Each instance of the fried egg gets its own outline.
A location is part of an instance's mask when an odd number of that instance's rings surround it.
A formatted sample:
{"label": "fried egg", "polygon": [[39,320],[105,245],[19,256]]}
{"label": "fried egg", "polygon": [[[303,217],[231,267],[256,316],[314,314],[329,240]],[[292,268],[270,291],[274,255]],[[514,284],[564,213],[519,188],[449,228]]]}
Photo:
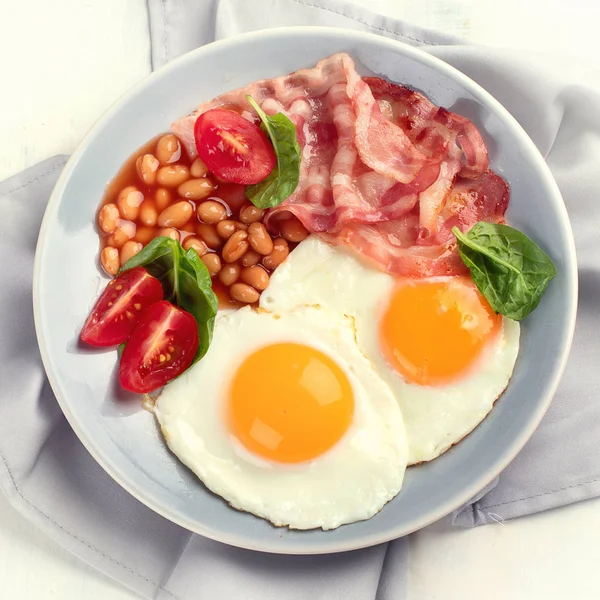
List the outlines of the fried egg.
{"label": "fried egg", "polygon": [[434,459],[471,432],[487,415],[508,384],[519,350],[519,324],[494,312],[468,276],[397,280],[390,275],[371,268],[343,248],[330,246],[315,236],[310,236],[298,246],[273,274],[268,287],[261,296],[260,305],[269,310],[287,311],[297,306],[316,303],[340,315],[347,315],[355,318],[357,341],[360,349],[379,375],[391,388],[401,409],[408,438],[410,465]]}
{"label": "fried egg", "polygon": [[321,528],[325,530],[372,517],[400,491],[407,462],[408,448],[401,412],[391,390],[378,375],[356,345],[353,319],[318,307],[302,307],[277,314],[246,307],[234,312],[220,313],[216,321],[214,337],[208,353],[193,368],[165,387],[155,406],[155,413],[170,450],[212,490],[238,509],[263,517],[276,525],[299,529]]}

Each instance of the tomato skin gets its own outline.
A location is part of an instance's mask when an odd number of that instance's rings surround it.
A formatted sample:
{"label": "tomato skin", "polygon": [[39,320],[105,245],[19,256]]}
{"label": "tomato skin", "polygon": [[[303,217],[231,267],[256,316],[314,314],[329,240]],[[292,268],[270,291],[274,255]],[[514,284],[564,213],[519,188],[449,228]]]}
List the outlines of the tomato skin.
{"label": "tomato skin", "polygon": [[81,341],[93,346],[106,347],[120,344],[128,340],[142,313],[151,305],[163,299],[163,290],[159,281],[153,277],[142,267],[137,267],[126,272],[109,282],[94,306],[83,327],[80,336]]}
{"label": "tomato skin", "polygon": [[149,307],[143,314],[124,349],[120,362],[119,381],[123,389],[137,393],[146,393],[158,389],[184,372],[193,362],[198,346],[198,327],[193,315],[163,300]]}
{"label": "tomato skin", "polygon": [[255,184],[263,180],[272,171],[276,164],[276,157],[273,147],[266,134],[256,125],[232,110],[217,108],[201,114],[195,122],[194,133],[196,147],[199,156],[213,173],[224,180],[243,185]]}

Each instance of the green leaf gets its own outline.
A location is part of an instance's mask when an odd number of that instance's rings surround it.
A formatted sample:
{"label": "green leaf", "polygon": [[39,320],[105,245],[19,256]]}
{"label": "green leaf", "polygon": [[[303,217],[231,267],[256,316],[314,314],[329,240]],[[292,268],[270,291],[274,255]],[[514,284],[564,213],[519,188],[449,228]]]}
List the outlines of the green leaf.
{"label": "green leaf", "polygon": [[282,112],[270,117],[266,114],[249,94],[246,99],[257,113],[262,122],[261,127],[269,137],[273,145],[277,160],[276,166],[263,181],[246,187],[246,197],[256,206],[263,209],[274,207],[279,205],[294,192],[298,184],[300,175],[301,149],[298,143],[294,124]]}
{"label": "green leaf", "polygon": [[458,241],[459,253],[464,264],[470,269],[473,280],[481,292],[485,296],[496,313],[500,313],[514,320],[522,320],[537,307],[550,281],[556,276],[556,269],[548,255],[523,233],[509,226],[482,222],[477,222],[465,235],[456,226],[452,230]]}
{"label": "green leaf", "polygon": [[212,289],[212,282],[206,267],[199,257],[197,252],[190,248],[185,253],[181,265],[179,301],[182,308],[192,314],[198,323],[199,335],[199,346],[196,360],[204,356],[212,340],[215,318],[218,308],[218,300]]}
{"label": "green leaf", "polygon": [[212,289],[212,283],[207,268],[193,249],[184,251],[179,242],[167,237],[157,237],[121,267],[120,273],[141,266],[161,282],[166,299],[193,315],[197,323],[199,336],[199,346],[194,363],[204,356],[211,342],[218,305],[218,300]]}

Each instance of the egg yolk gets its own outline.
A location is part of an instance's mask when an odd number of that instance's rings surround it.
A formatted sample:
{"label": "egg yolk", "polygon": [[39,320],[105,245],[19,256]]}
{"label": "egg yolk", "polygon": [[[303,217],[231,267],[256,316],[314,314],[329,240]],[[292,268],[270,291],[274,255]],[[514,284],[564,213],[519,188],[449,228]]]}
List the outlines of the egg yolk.
{"label": "egg yolk", "polygon": [[264,458],[284,463],[295,463],[310,460],[322,454],[337,443],[351,424],[354,410],[354,399],[352,387],[345,374],[330,357],[311,347],[294,343],[279,343],[264,347],[246,358],[233,377],[229,397],[229,417],[231,431],[249,451]]}
{"label": "egg yolk", "polygon": [[469,370],[477,361],[487,344],[498,334],[501,324],[501,316],[496,314],[469,277],[454,277],[446,280],[414,281],[407,280],[399,283],[380,322],[379,331],[381,349],[388,363],[409,381],[421,385],[438,385],[450,382]]}

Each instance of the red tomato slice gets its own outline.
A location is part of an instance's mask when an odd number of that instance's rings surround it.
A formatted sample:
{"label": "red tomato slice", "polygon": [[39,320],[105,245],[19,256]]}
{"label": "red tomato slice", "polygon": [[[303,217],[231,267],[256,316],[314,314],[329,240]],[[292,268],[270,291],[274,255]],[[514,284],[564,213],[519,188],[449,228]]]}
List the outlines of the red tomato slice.
{"label": "red tomato slice", "polygon": [[111,346],[123,343],[128,340],[141,315],[147,307],[163,299],[163,290],[159,281],[153,277],[142,267],[137,267],[126,272],[110,281],[93,308],[82,329],[80,336],[82,341],[94,346]]}
{"label": "red tomato slice", "polygon": [[266,177],[276,165],[276,156],[272,145],[265,133],[256,125],[232,110],[216,108],[201,114],[196,120],[194,129],[195,143],[199,156],[213,173],[224,180],[245,185],[258,183]]}
{"label": "red tomato slice", "polygon": [[127,390],[138,393],[145,393],[158,389],[184,372],[192,363],[198,347],[198,328],[194,316],[164,300],[150,306],[144,313],[134,330],[123,352],[120,363],[119,380],[122,387]]}

